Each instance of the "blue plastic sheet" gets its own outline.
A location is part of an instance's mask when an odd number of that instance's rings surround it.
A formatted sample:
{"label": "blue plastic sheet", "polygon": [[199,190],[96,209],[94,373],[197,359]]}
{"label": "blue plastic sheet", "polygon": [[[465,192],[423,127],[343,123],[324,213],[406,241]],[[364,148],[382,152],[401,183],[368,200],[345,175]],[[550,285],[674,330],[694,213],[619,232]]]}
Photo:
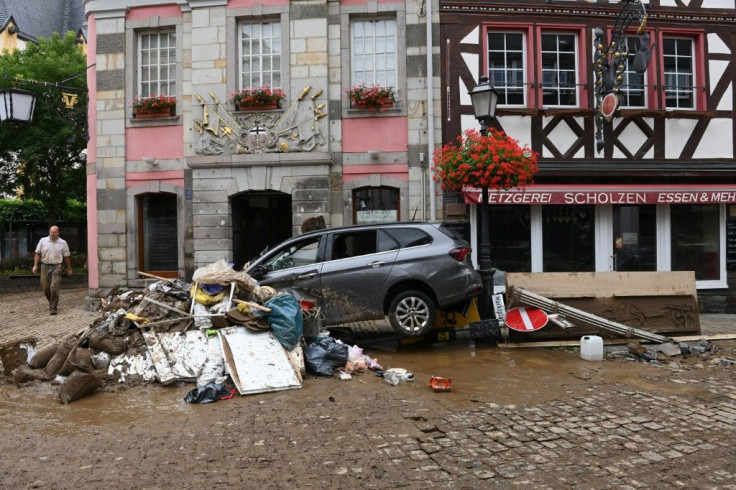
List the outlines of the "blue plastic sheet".
{"label": "blue plastic sheet", "polygon": [[274,335],[284,348],[291,351],[297,344],[303,333],[303,319],[301,307],[295,297],[290,295],[282,295],[273,297],[263,305],[273,310],[268,314],[267,318]]}

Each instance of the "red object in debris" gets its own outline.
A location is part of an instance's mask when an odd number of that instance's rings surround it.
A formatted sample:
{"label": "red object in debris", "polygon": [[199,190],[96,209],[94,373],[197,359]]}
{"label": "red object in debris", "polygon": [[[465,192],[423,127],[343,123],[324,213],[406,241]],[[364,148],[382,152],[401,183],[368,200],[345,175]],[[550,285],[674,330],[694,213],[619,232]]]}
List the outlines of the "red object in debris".
{"label": "red object in debris", "polygon": [[307,311],[312,309],[316,307],[316,305],[314,302],[306,300],[301,300],[300,302],[301,308],[303,311]]}
{"label": "red object in debris", "polygon": [[452,390],[452,380],[433,376],[429,382],[429,386],[436,392],[448,392]]}
{"label": "red object in debris", "polygon": [[548,317],[547,313],[539,309],[535,308],[518,307],[508,311],[506,317],[505,322],[508,327],[514,330],[522,332],[530,332],[538,330],[544,327],[548,321]]}

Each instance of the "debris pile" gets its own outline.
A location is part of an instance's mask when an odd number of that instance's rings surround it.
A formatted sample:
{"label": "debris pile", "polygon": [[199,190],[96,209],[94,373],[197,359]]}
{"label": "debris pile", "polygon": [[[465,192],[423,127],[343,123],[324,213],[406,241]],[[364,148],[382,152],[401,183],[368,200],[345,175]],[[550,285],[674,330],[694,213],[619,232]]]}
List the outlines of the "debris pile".
{"label": "debris pile", "polygon": [[[736,358],[725,356],[714,347],[713,343],[705,339],[701,339],[694,345],[683,342],[672,342],[649,346],[644,346],[636,342],[631,342],[626,345],[626,350],[615,350],[607,354],[607,359],[619,359],[649,363],[653,365],[666,365],[675,369],[714,367],[720,367],[729,368],[736,365]],[[669,360],[678,355],[678,360],[673,361]]]}
{"label": "debris pile", "polygon": [[36,339],[25,339],[0,347],[5,373],[19,384],[37,380],[59,385],[59,398],[65,404],[102,388],[156,382],[166,385],[178,382],[195,382],[197,387],[185,399],[191,403],[205,403],[231,397],[236,389],[241,394],[300,388],[305,371],[347,379],[354,373],[382,368],[358,347],[345,345],[318,329],[309,332],[309,341],[303,349],[304,321],[318,317],[319,309],[314,303],[298,301],[294,296],[260,284],[244,272],[236,272],[223,260],[196,270],[192,283],[142,274],[156,281],[143,289],[124,290],[116,287],[104,300],[100,314],[89,326],[55,344],[36,350]]}

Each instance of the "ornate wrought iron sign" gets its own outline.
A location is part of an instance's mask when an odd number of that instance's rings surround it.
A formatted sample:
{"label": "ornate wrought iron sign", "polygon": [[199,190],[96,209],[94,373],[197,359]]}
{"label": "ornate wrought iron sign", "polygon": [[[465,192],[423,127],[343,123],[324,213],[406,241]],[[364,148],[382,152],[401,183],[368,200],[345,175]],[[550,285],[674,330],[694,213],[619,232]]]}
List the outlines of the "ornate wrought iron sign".
{"label": "ornate wrought iron sign", "polygon": [[594,65],[595,81],[594,93],[595,100],[596,149],[599,153],[605,146],[603,131],[604,123],[609,123],[619,104],[619,93],[624,74],[629,61],[630,49],[628,45],[627,34],[632,24],[637,23],[633,67],[637,74],[644,74],[649,63],[654,45],[650,45],[650,36],[646,31],[647,15],[644,5],[638,0],[625,0],[612,30],[611,39],[607,46],[604,43],[605,34],[602,28],[596,26],[594,43],[596,48]]}

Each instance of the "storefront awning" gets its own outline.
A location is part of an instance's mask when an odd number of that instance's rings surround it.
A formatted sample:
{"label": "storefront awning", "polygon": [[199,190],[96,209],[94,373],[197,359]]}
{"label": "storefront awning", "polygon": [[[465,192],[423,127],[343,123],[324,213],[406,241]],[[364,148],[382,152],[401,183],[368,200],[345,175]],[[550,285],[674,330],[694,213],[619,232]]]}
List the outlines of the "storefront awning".
{"label": "storefront awning", "polygon": [[[498,190],[489,190],[489,204],[496,205],[608,205],[683,204],[707,204],[736,203],[736,184],[700,184],[698,185],[532,185],[522,189]],[[462,192],[466,204],[481,204],[481,188],[464,188]]]}

